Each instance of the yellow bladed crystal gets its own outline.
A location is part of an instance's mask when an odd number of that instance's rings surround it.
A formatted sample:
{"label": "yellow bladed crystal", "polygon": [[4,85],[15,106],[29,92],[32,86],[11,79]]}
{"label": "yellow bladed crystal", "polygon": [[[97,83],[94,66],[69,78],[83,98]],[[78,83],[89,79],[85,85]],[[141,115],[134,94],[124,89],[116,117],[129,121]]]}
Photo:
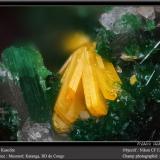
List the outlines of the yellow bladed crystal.
{"label": "yellow bladed crystal", "polygon": [[117,73],[115,69],[114,68],[113,64],[108,61],[104,61],[99,55],[96,55],[97,65],[96,64],[95,69],[98,81],[99,86],[102,93],[105,99],[111,100],[115,100],[117,98],[117,94],[119,90],[119,86],[118,86],[120,82],[121,82]]}
{"label": "yellow bladed crystal", "polygon": [[69,132],[71,126],[67,124],[65,124],[65,122],[59,117],[57,113],[54,113],[52,121],[53,121],[54,129],[59,133],[64,133]]}
{"label": "yellow bladed crystal", "polygon": [[88,52],[87,48],[86,47],[85,53],[83,74],[82,75],[82,81],[83,85],[84,93],[85,98],[86,106],[90,113],[94,116],[102,116],[107,114],[108,107],[107,107],[104,99],[101,94],[99,89],[98,86],[95,75],[94,71],[92,66],[95,65],[91,63],[92,55],[92,53]]}
{"label": "yellow bladed crystal", "polygon": [[67,94],[67,97],[66,98],[73,100],[74,97],[76,92],[82,76],[83,66],[84,49],[86,48],[82,47],[81,49],[81,53],[82,53],[80,57],[77,61],[77,65],[76,65],[73,73],[71,77],[71,79],[69,83]]}
{"label": "yellow bladed crystal", "polygon": [[91,43],[88,39],[87,42],[77,49],[67,61],[60,70],[59,73],[62,74],[61,82],[62,84],[56,103],[54,107],[53,120],[53,124],[56,130],[61,133],[69,131],[73,123],[79,118],[81,118],[81,113],[87,112],[89,117],[90,115],[98,117],[106,115],[108,112],[108,106],[105,100],[116,100],[119,89],[119,85],[121,81],[112,63],[108,61],[103,59],[101,56],[96,53],[96,43]]}

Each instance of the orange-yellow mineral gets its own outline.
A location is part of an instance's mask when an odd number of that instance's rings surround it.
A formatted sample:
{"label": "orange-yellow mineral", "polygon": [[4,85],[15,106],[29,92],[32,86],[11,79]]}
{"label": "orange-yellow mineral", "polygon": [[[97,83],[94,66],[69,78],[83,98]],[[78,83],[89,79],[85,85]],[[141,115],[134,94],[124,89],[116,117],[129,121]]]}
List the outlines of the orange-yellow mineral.
{"label": "orange-yellow mineral", "polygon": [[[115,100],[120,89],[119,85],[121,81],[112,63],[103,58],[96,53],[95,44],[94,42],[91,42],[89,38],[83,34],[79,34],[79,37],[75,37],[79,42],[85,42],[84,44],[80,43],[81,45],[78,47],[76,44],[75,50],[66,62],[62,67],[59,72],[62,75],[61,80],[62,85],[54,108],[53,115],[53,119],[52,117],[54,127],[56,131],[60,133],[64,133],[69,131],[73,123],[79,118],[81,118],[82,113],[87,113],[91,116],[100,117],[108,114],[108,108],[106,101],[109,100]],[[73,49],[70,43],[69,45],[71,49]],[[69,42],[72,42],[71,38]]]}

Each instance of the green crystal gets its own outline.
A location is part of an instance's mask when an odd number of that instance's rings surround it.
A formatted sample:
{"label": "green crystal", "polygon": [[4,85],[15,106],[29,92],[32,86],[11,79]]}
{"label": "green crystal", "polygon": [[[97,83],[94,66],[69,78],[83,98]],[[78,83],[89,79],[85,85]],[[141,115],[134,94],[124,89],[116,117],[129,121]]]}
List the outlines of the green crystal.
{"label": "green crystal", "polygon": [[115,24],[115,27],[118,27],[119,30],[133,31],[140,30],[138,29],[142,28],[143,22],[142,24],[142,20],[140,16],[136,16],[136,15],[129,13],[127,13],[121,17]]}
{"label": "green crystal", "polygon": [[37,76],[44,78],[49,74],[51,74],[52,73],[48,70],[47,70],[45,66],[44,67],[43,59],[40,53],[37,48],[31,45],[21,46],[22,45],[18,45],[16,46],[12,46],[4,50],[2,56],[2,60],[3,62],[11,72],[14,76],[28,76],[33,77],[37,74],[39,75]]}
{"label": "green crystal", "polygon": [[102,27],[102,28],[99,29],[97,35],[96,41],[97,41],[96,47],[97,53],[101,55],[102,57],[107,59],[110,60],[111,60],[111,56],[113,51],[111,47],[111,44],[114,39],[115,39],[115,35],[112,31],[106,30],[106,29]]}
{"label": "green crystal", "polygon": [[155,29],[156,27],[155,21],[153,20],[146,20],[146,22],[145,26],[144,26],[146,31],[150,31]]}
{"label": "green crystal", "polygon": [[52,112],[52,108],[54,96],[55,93],[51,93],[53,92],[47,93],[53,88],[48,88],[46,85],[46,80],[47,76],[52,75],[52,71],[51,73],[45,66],[43,62],[43,59],[40,53],[34,46],[30,45],[25,45],[27,46],[21,45],[23,46],[20,45],[16,46],[12,46],[4,50],[2,56],[2,60],[6,67],[9,69],[13,76],[15,81],[20,87],[22,91],[23,95],[23,96],[28,107],[29,115],[30,113],[31,120],[38,122],[43,122],[50,121],[51,116]]}

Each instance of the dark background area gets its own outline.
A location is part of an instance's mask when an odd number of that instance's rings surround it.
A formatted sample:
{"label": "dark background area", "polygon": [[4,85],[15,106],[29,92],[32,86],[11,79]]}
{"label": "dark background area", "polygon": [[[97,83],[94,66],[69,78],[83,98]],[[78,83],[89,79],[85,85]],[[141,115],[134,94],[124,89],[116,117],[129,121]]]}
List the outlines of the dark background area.
{"label": "dark background area", "polygon": [[12,45],[17,42],[32,42],[36,44],[43,56],[45,64],[49,69],[53,70],[57,70],[64,62],[68,55],[63,50],[61,44],[64,35],[72,31],[83,31],[91,36],[95,36],[93,34],[98,24],[98,18],[100,14],[104,11],[106,6],[89,6],[50,6],[42,7],[34,6],[22,7],[0,7],[0,53],[2,53],[3,49]]}

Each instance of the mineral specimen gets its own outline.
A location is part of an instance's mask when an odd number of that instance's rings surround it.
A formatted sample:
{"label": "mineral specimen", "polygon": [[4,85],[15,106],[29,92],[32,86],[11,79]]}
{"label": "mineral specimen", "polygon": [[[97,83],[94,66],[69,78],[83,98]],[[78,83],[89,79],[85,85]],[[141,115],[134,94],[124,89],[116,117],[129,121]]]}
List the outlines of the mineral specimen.
{"label": "mineral specimen", "polygon": [[[46,84],[46,80],[48,76],[52,76],[53,75],[44,65],[42,57],[40,53],[34,46],[30,45],[18,45],[20,44],[13,46],[8,48],[3,51],[2,56],[2,60],[5,66],[9,69],[13,76],[14,80],[20,87],[22,91],[26,104],[27,104],[29,113],[32,120],[38,122],[45,122],[50,120],[51,114],[51,105],[53,105],[54,94],[55,96],[57,91],[58,90],[52,90],[52,92],[49,91],[53,88],[52,87],[52,86],[47,87]],[[58,81],[58,77],[57,76],[54,80],[54,81]],[[56,88],[58,88],[57,85]],[[52,97],[53,99],[50,98]]]}
{"label": "mineral specimen", "polygon": [[[129,6],[127,10],[121,11],[121,8],[108,11],[100,19],[102,26],[98,30],[96,51],[104,58],[113,62],[115,67],[116,66],[122,70],[118,73],[121,79],[120,91],[115,100],[106,101],[108,108],[108,114],[102,117],[96,118],[92,116],[85,120],[79,119],[74,123],[70,133],[71,140],[93,141],[116,140],[159,140],[160,120],[159,116],[160,112],[160,89],[159,78],[160,68],[159,57],[160,59],[159,50],[159,37],[156,28],[156,22],[154,19],[153,12],[153,8],[150,8],[152,12],[150,13],[145,12],[144,8],[139,8],[138,13],[134,11]],[[109,17],[112,17],[111,22],[107,21]],[[120,46],[118,50],[114,49]],[[126,39],[124,42],[122,38]],[[124,33],[128,33],[128,35]]]}
{"label": "mineral specimen", "polygon": [[100,117],[106,115],[108,112],[108,107],[106,103],[105,99],[110,100],[115,100],[117,96],[119,89],[119,83],[121,83],[120,79],[113,65],[108,61],[103,59],[96,53],[95,46],[94,42],[89,42],[79,47],[74,53],[73,53],[69,59],[66,64],[61,71],[63,73],[61,81],[62,82],[62,86],[55,105],[54,108],[53,124],[57,132],[61,133],[69,131],[73,123],[80,117],[81,113],[87,111],[93,116]]}
{"label": "mineral specimen", "polygon": [[[156,45],[156,41],[157,41],[154,36],[154,32],[156,28],[155,20],[149,16],[146,17],[142,12],[140,15],[139,11],[141,13],[143,8],[139,7],[140,8],[134,7],[113,7],[113,9],[106,13],[102,14],[101,18],[100,19],[101,27],[96,31],[98,32],[97,37],[97,49],[98,53],[102,55],[103,57],[111,60],[114,61],[121,56],[121,58],[125,61],[133,61],[141,59],[146,56],[147,53]],[[112,25],[108,24],[110,20],[109,17],[114,17],[114,20],[111,19],[112,23]],[[150,9],[154,11],[153,7]]]}

